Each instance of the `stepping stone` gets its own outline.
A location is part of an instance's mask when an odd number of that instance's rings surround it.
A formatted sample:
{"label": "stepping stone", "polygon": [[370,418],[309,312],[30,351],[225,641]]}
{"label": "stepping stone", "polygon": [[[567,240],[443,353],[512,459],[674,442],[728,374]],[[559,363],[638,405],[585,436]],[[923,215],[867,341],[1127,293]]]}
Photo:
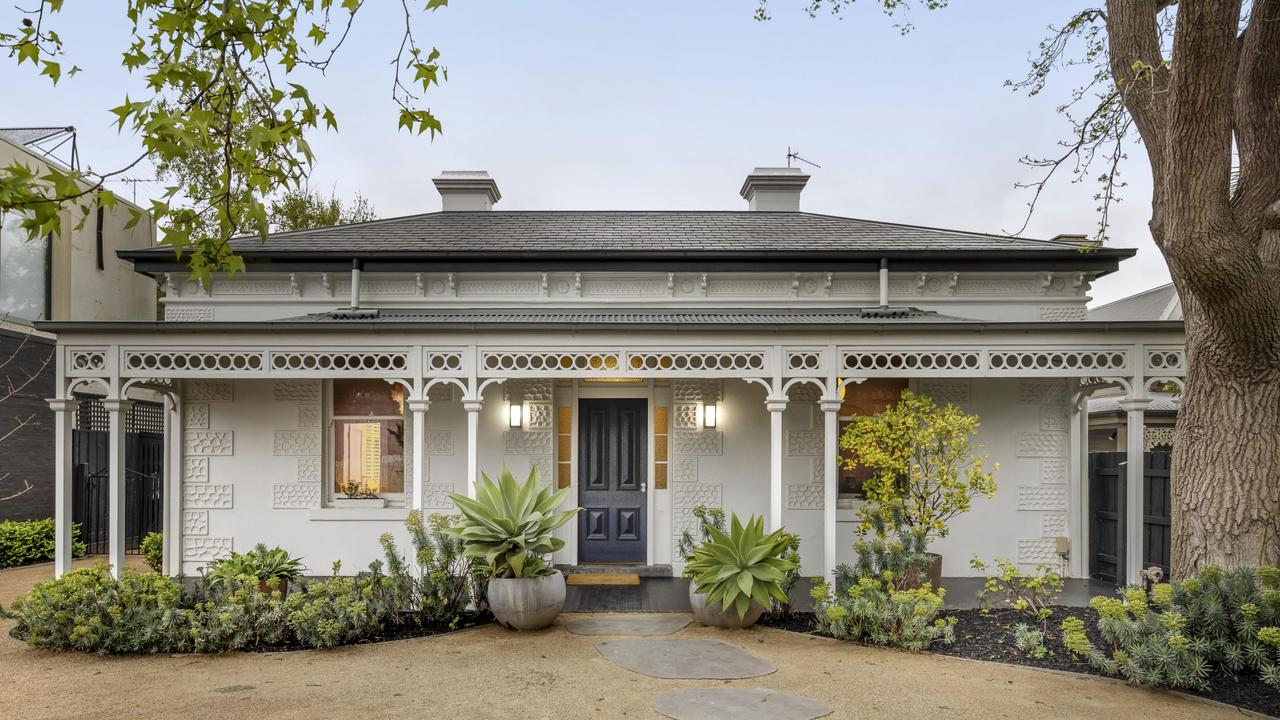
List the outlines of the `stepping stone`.
{"label": "stepping stone", "polygon": [[566,623],[566,629],[573,634],[586,635],[630,635],[645,636],[668,635],[681,629],[690,623],[690,617],[678,614],[655,614],[651,615],[604,615],[572,619]]}
{"label": "stepping stone", "polygon": [[600,644],[597,649],[606,658],[626,669],[655,678],[674,679],[741,679],[761,676],[776,672],[776,667],[734,645],[716,640],[618,640]]}
{"label": "stepping stone", "polygon": [[833,713],[832,708],[805,698],[762,688],[694,688],[668,691],[657,697],[652,704],[653,710],[673,720],[814,720]]}

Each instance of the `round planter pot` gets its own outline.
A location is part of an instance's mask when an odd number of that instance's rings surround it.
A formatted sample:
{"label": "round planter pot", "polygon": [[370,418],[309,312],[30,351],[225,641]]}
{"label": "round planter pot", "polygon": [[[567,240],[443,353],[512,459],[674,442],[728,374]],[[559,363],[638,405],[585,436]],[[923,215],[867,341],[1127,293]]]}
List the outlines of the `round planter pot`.
{"label": "round planter pot", "polygon": [[492,578],[488,585],[488,604],[498,624],[513,630],[537,630],[550,626],[560,613],[566,597],[565,579],[559,570],[550,575],[533,578]]}
{"label": "round planter pot", "polygon": [[708,605],[706,595],[696,592],[695,586],[691,580],[689,587],[689,597],[693,613],[696,619],[707,626],[735,628],[747,628],[755,624],[763,613],[765,608],[753,600],[745,616],[740,618],[735,609],[723,610],[718,602]]}
{"label": "round planter pot", "polygon": [[[931,562],[925,573],[925,581],[929,583],[935,591],[941,587],[942,571],[942,555],[935,553],[926,553]],[[904,585],[909,589],[915,589],[921,587],[921,583],[915,582],[909,582]]]}

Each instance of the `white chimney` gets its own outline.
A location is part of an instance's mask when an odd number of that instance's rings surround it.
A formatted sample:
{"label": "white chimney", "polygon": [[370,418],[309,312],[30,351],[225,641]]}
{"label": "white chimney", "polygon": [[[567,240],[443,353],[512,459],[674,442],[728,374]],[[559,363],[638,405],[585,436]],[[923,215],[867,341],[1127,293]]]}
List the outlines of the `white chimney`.
{"label": "white chimney", "polygon": [[749,211],[780,212],[800,212],[800,195],[810,176],[798,168],[778,167],[757,167],[747,177],[740,192],[741,196],[749,202]]}
{"label": "white chimney", "polygon": [[443,171],[439,177],[433,179],[433,183],[441,196],[443,211],[490,211],[493,205],[499,201],[501,196],[495,181],[489,175],[487,171]]}

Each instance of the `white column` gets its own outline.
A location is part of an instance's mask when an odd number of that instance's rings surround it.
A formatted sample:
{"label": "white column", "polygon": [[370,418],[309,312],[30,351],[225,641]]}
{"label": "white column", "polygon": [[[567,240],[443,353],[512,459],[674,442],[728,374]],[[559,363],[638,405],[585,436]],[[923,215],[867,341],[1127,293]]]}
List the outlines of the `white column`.
{"label": "white column", "polygon": [[164,559],[163,566],[166,574],[177,575],[181,570],[183,474],[182,409],[176,390],[165,397],[166,409],[164,435],[165,440],[164,477]]}
{"label": "white column", "polygon": [[75,399],[49,399],[49,404],[55,415],[55,537],[55,576],[60,576],[69,571],[72,565],[74,539],[72,510],[74,461],[72,451],[73,445],[72,438],[74,414],[80,405]]}
{"label": "white column", "polygon": [[412,414],[413,432],[412,456],[413,488],[412,509],[422,511],[424,506],[426,471],[426,454],[425,450],[426,440],[426,414],[430,404],[430,400],[424,399],[409,400],[408,405]]}
{"label": "white column", "polygon": [[834,583],[835,568],[837,563],[836,514],[838,500],[839,468],[838,463],[839,451],[838,414],[843,402],[839,397],[824,397],[818,402],[824,417],[824,492],[823,515],[823,573],[828,582]]}
{"label": "white column", "polygon": [[479,476],[478,463],[478,433],[479,415],[484,403],[478,398],[463,400],[463,407],[467,414],[467,495],[471,498],[476,498],[476,488]]}
{"label": "white column", "polygon": [[126,500],[125,496],[126,482],[126,443],[125,420],[132,403],[126,399],[107,399],[102,402],[109,414],[109,503],[108,514],[109,528],[108,559],[113,577],[119,578],[124,565]]}
{"label": "white column", "polygon": [[770,462],[769,485],[769,509],[766,523],[769,533],[782,527],[783,465],[783,413],[787,404],[787,398],[783,396],[770,396],[766,401],[766,407],[770,414]]}
{"label": "white column", "polygon": [[1119,405],[1127,413],[1126,436],[1126,529],[1125,568],[1126,584],[1140,585],[1143,566],[1144,489],[1144,410],[1151,401],[1146,398],[1126,397]]}
{"label": "white column", "polygon": [[1088,392],[1078,392],[1070,408],[1069,428],[1070,434],[1069,477],[1070,489],[1068,534],[1070,545],[1070,559],[1068,570],[1070,577],[1087,577],[1089,556],[1088,519],[1089,514],[1088,443]]}

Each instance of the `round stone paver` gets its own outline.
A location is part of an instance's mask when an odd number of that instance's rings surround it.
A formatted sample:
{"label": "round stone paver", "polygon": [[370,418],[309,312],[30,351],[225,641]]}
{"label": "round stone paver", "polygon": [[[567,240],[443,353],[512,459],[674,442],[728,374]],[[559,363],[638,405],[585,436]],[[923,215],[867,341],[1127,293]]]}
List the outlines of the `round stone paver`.
{"label": "round stone paver", "polygon": [[814,720],[833,713],[833,709],[822,704],[805,698],[762,688],[693,688],[668,691],[657,697],[652,704],[653,710],[673,720]]}
{"label": "round stone paver", "polygon": [[776,667],[734,645],[718,640],[617,640],[600,644],[597,649],[606,658],[626,669],[655,678],[672,679],[742,679],[767,675],[777,671]]}
{"label": "round stone paver", "polygon": [[570,633],[581,635],[628,635],[645,636],[670,635],[690,624],[690,617],[678,614],[643,614],[639,615],[604,615],[570,619],[565,626]]}

